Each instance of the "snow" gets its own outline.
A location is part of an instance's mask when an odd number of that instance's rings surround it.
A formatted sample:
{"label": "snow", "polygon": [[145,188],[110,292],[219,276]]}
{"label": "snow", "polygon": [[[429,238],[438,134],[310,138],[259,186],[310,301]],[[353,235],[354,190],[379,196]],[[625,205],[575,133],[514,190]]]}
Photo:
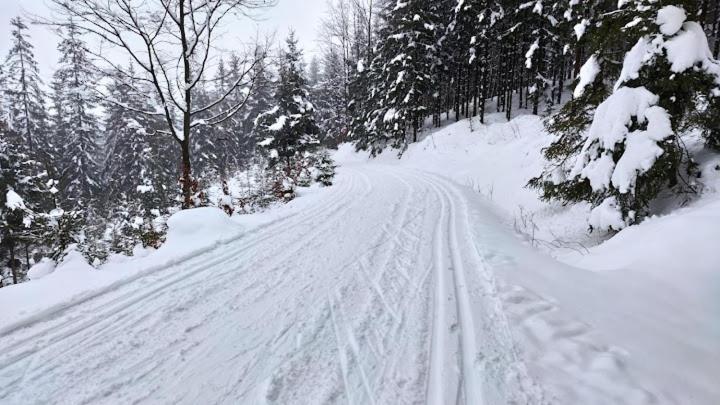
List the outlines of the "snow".
{"label": "snow", "polygon": [[391,122],[395,120],[397,117],[398,113],[396,109],[394,108],[390,108],[385,112],[384,116],[383,121],[387,123],[387,122]]}
{"label": "snow", "polygon": [[641,37],[638,41],[625,56],[621,72],[615,86],[615,91],[624,83],[628,81],[639,77],[639,71],[644,64],[657,52],[657,46],[653,45],[647,37]]}
{"label": "snow", "polygon": [[673,5],[669,5],[661,8],[658,12],[656,19],[656,24],[660,26],[660,32],[664,35],[671,36],[677,33],[683,25],[687,17],[684,9]]}
{"label": "snow", "polygon": [[13,189],[8,189],[6,196],[6,200],[5,205],[7,209],[14,210],[18,209],[21,210],[27,209],[26,208],[25,204],[21,196],[16,193]]}
{"label": "snow", "polygon": [[[571,176],[579,176],[589,179],[594,192],[607,189],[611,181],[613,185],[624,193],[634,188],[634,184],[637,174],[642,174],[650,168],[655,160],[663,152],[656,144],[672,134],[668,114],[663,108],[653,106],[658,102],[658,97],[643,87],[634,88],[622,87],[616,91],[598,106],[584,145],[571,172]],[[625,143],[626,152],[616,166],[608,153],[597,156],[599,149],[613,151],[617,143]],[[628,126],[634,116],[640,124],[647,122],[647,129],[630,132]]]}
{"label": "snow", "polygon": [[695,22],[688,22],[682,25],[682,31],[672,38],[666,41],[665,48],[667,51],[667,57],[671,64],[671,71],[678,73],[683,72],[697,64],[701,64],[705,65],[714,64],[712,54],[709,48],[707,38],[701,26]]}
{"label": "snow", "polygon": [[579,41],[585,33],[590,23],[587,19],[583,19],[582,21],[574,26],[574,30],[576,37],[577,40]]}
{"label": "snow", "polygon": [[56,266],[55,262],[48,258],[42,258],[41,261],[33,265],[28,271],[28,278],[31,280],[36,280],[41,278],[51,273],[55,270]]}
{"label": "snow", "polygon": [[167,222],[168,227],[167,240],[160,250],[167,250],[182,251],[189,248],[193,248],[199,245],[206,245],[211,246],[223,240],[231,240],[236,238],[242,233],[242,229],[238,224],[234,222],[220,209],[212,207],[205,207],[181,211],[171,216]]}
{"label": "snow", "polygon": [[31,268],[30,273],[31,282],[7,287],[0,290],[0,306],[12,306],[13,310],[0,312],[0,334],[74,305],[110,290],[136,278],[169,267],[242,236],[243,228],[217,208],[199,208],[182,211],[170,217],[167,224],[169,228],[166,243],[159,249],[151,254],[141,253],[135,257],[116,256],[98,269],[91,267],[79,252],[71,247],[62,261],[56,268],[50,263],[42,261]]}
{"label": "snow", "polygon": [[539,48],[539,39],[536,39],[534,43],[532,44],[528,50],[525,55],[525,59],[526,59],[525,65],[528,69],[532,68],[532,59],[534,54]]}
{"label": "snow", "polygon": [[609,197],[591,211],[588,223],[595,229],[603,229],[621,230],[627,226],[624,221],[616,198],[614,197]]}
{"label": "snow", "polygon": [[671,37],[666,39],[661,36],[647,36],[640,38],[636,44],[625,56],[621,73],[615,86],[616,90],[625,83],[638,77],[640,69],[647,63],[665,51],[667,59],[671,66],[671,72],[682,73],[695,66],[699,66],[715,78],[716,82],[720,83],[720,65],[713,59],[707,38],[701,26],[695,22],[684,22],[684,11],[673,6],[665,6],[658,15],[658,24],[662,21],[660,28],[663,33],[672,33]]}
{"label": "snow", "polygon": [[[501,280],[499,284],[504,296],[503,305],[520,342],[525,342],[524,357],[535,358],[528,365],[531,375],[543,375],[542,383],[552,383],[567,396],[556,397],[555,403],[605,404],[610,403],[687,403],[707,405],[717,404],[720,392],[714,377],[720,374],[720,330],[715,322],[720,284],[720,250],[715,246],[720,234],[720,160],[716,156],[702,165],[706,194],[699,200],[681,209],[626,228],[609,199],[593,211],[585,204],[564,207],[556,203],[543,203],[524,185],[544,166],[539,150],[553,139],[543,131],[541,121],[535,117],[521,116],[508,123],[499,123],[500,115],[487,117],[488,126],[466,120],[434,132],[418,144],[410,146],[400,162],[395,162],[392,153],[381,155],[382,163],[437,174],[458,184],[469,186],[487,205],[475,201],[477,211],[495,212],[498,220],[517,232],[492,232],[476,222],[475,240],[479,251],[488,252],[489,263]],[[627,381],[645,381],[646,393],[618,390],[615,398],[603,400],[597,391],[584,397],[580,392],[606,386],[610,381],[598,374],[588,380],[583,380],[581,365],[564,369],[562,358],[586,358],[598,344],[606,350],[602,357],[610,362],[602,365],[600,359],[592,361],[595,371],[625,368]],[[531,246],[542,250],[555,258],[541,257],[523,248],[506,249],[518,235]],[[622,230],[611,239],[598,238],[598,231],[588,235],[586,225]],[[365,157],[342,148],[335,158],[339,161],[355,165]],[[644,115],[662,114],[652,106]],[[484,222],[485,214],[476,212],[474,219]],[[580,340],[557,338],[565,335],[580,336]],[[541,347],[535,355],[527,347]],[[573,349],[555,351],[558,346]],[[524,228],[523,217],[530,225]]]}
{"label": "snow", "polygon": [[269,126],[268,129],[270,131],[279,131],[283,129],[288,118],[287,116],[283,115],[282,115],[277,118],[276,122]]}
{"label": "snow", "polygon": [[258,145],[264,147],[266,147],[272,144],[273,141],[274,143],[275,138],[273,137],[270,137],[266,138],[262,141],[258,142]]}
{"label": "snow", "polygon": [[664,151],[657,144],[673,135],[669,114],[663,108],[655,106],[649,108],[640,116],[643,120],[647,120],[647,130],[637,130],[628,134],[625,143],[625,151],[617,163],[616,167],[612,174],[612,184],[622,193],[626,193],[632,190],[638,175],[648,171]]}
{"label": "snow", "polygon": [[[373,160],[344,144],[333,157],[341,165],[334,187],[308,189],[290,203],[259,214],[231,217],[211,208],[183,211],[170,218],[167,244],[134,258],[112,257],[108,264],[94,270],[73,250],[56,270],[31,282],[0,289],[0,398],[6,403],[360,403],[675,404],[714,405],[720,397],[716,376],[720,374],[720,333],[716,320],[720,256],[720,172],[713,169],[720,159],[701,161],[707,194],[679,210],[623,229],[610,240],[587,234],[588,217],[607,226],[619,225],[610,200],[591,212],[587,203],[570,207],[539,201],[535,192],[524,185],[545,166],[540,150],[552,141],[539,117],[520,116],[505,124],[499,114],[491,114],[483,126],[477,119],[465,120],[425,134],[423,141],[410,145],[400,161],[392,151]],[[646,109],[630,104],[654,128],[662,126],[662,113],[648,101]]]}
{"label": "snow", "polygon": [[585,63],[581,68],[579,74],[578,79],[578,83],[574,90],[573,94],[575,98],[577,98],[582,96],[586,87],[594,82],[597,76],[600,72],[600,66],[598,62],[597,55],[592,55]]}

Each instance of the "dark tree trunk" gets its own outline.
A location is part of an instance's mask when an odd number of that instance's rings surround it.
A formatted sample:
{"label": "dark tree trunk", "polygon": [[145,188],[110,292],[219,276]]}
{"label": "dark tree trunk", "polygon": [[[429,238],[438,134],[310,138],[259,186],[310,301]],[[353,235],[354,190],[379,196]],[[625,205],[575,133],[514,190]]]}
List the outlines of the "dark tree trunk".
{"label": "dark tree trunk", "polygon": [[192,207],[192,177],[190,156],[189,127],[189,120],[188,123],[188,130],[185,135],[185,139],[180,143],[182,156],[182,176],[181,181],[182,185],[183,201],[182,208],[187,209]]}
{"label": "dark tree trunk", "polygon": [[18,272],[16,260],[15,255],[15,242],[11,241],[9,245],[10,253],[10,266],[12,274],[13,282],[14,285],[18,284]]}

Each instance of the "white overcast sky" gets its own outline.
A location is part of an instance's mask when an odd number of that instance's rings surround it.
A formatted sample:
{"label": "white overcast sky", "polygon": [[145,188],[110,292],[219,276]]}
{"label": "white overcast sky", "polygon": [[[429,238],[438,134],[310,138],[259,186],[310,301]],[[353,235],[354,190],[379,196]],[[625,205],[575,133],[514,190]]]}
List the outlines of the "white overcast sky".
{"label": "white overcast sky", "polygon": [[[314,53],[317,36],[317,28],[326,8],[326,0],[278,0],[278,5],[261,12],[259,21],[244,20],[227,27],[223,36],[223,48],[231,48],[234,41],[246,41],[258,32],[265,33],[275,33],[278,40],[284,39],[291,28],[295,30],[301,44],[305,50],[306,55]],[[9,20],[18,15],[27,15],[31,14],[45,16],[49,15],[48,0],[0,0],[0,64],[4,59],[9,48],[10,36]],[[57,43],[57,37],[54,33],[43,27],[34,26],[30,28],[31,41],[35,48],[35,55],[40,64],[42,76],[47,79],[51,76],[58,57],[56,49]]]}

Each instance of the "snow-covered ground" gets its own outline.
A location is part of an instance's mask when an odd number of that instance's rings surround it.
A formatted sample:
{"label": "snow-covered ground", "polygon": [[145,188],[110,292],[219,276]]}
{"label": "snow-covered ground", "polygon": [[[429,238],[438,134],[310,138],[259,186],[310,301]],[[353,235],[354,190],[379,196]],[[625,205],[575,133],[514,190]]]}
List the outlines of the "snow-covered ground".
{"label": "snow-covered ground", "polygon": [[600,235],[587,236],[587,206],[564,207],[539,202],[535,193],[522,186],[541,169],[540,148],[550,141],[537,118],[527,116],[483,126],[467,120],[441,129],[410,148],[400,161],[390,152],[372,161],[345,146],[335,155],[341,165],[335,187],[308,190],[292,203],[265,213],[225,218],[215,209],[192,210],[172,219],[167,245],[143,257],[113,261],[99,270],[88,269],[77,256],[41,279],[0,290],[0,403],[203,403],[292,404],[325,403],[380,404],[678,404],[711,405],[720,402],[720,299],[720,200],[714,190],[720,183],[712,161],[704,162],[708,190],[704,198],[672,213],[626,229],[605,243]]}

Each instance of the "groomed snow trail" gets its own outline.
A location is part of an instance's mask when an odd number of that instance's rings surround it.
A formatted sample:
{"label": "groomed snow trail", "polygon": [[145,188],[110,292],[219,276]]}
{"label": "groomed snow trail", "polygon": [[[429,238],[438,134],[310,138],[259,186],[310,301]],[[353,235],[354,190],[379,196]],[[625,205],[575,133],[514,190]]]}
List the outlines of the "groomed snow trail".
{"label": "groomed snow trail", "polygon": [[342,167],[335,186],[324,191],[317,205],[251,232],[237,240],[174,266],[130,281],[113,290],[0,337],[0,404],[115,404],[126,403],[181,404],[458,404],[668,404],[668,400],[642,387],[622,365],[622,355],[595,343],[588,327],[557,316],[551,304],[523,289],[499,284],[492,269],[502,255],[502,246],[485,249],[477,244],[477,233],[493,234],[500,225],[479,217],[470,192],[435,175],[393,166],[366,164]]}

